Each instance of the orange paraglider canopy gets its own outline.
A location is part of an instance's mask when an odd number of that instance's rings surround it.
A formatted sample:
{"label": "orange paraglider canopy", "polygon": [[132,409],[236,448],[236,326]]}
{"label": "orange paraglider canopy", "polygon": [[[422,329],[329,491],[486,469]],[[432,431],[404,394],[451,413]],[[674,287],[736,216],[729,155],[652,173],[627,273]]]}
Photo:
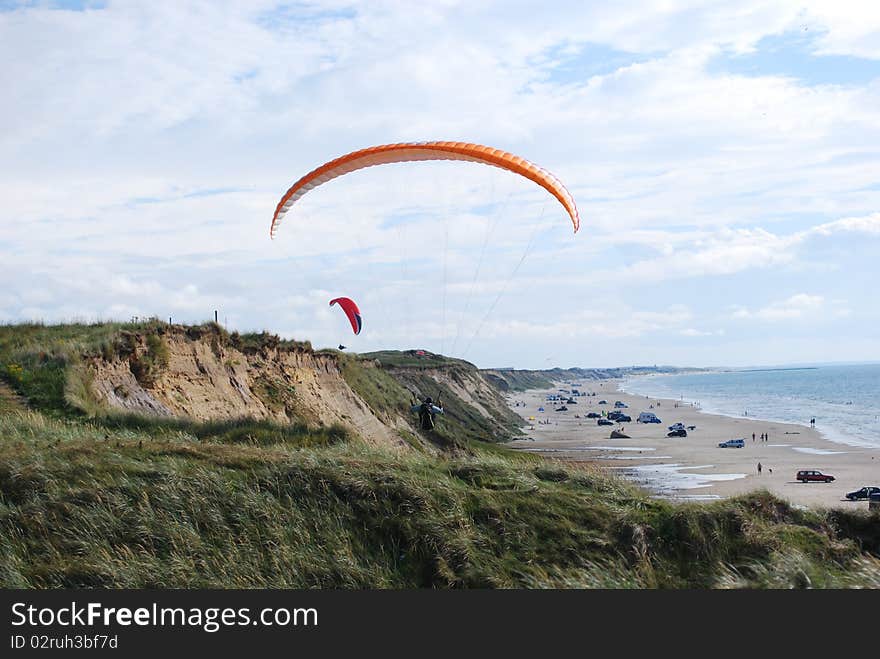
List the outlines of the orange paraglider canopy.
{"label": "orange paraglider canopy", "polygon": [[283,195],[276,208],[270,229],[270,236],[274,236],[280,222],[289,209],[310,190],[333,179],[360,169],[377,165],[422,160],[444,160],[467,161],[494,166],[520,175],[533,181],[551,193],[562,205],[570,217],[576,233],[579,227],[579,216],[574,199],[558,178],[548,171],[520,157],[499,149],[470,143],[445,141],[413,142],[382,145],[358,150],[330,161],[312,171],[301,178]]}

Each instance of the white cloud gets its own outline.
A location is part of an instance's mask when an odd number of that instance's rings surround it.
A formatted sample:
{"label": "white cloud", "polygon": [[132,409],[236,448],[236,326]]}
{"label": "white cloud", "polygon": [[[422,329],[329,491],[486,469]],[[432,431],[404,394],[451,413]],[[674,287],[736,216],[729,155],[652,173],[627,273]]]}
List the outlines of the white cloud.
{"label": "white cloud", "polygon": [[880,211],[866,216],[858,217],[848,217],[819,225],[799,234],[799,239],[805,239],[813,235],[830,236],[836,233],[859,233],[871,235],[880,235]]}
{"label": "white cloud", "polygon": [[676,329],[692,319],[692,313],[686,306],[677,305],[663,311],[649,311],[632,309],[625,305],[581,311],[562,319],[555,319],[551,322],[531,321],[500,321],[492,320],[485,324],[480,336],[485,339],[496,339],[510,337],[549,340],[562,340],[592,337],[604,337],[616,339],[627,338],[637,338],[653,332],[663,332]]}
{"label": "white cloud", "polygon": [[660,252],[660,256],[641,260],[627,266],[604,271],[594,277],[594,281],[651,281],[729,275],[753,269],[767,269],[797,263],[799,256],[798,251],[809,239],[826,238],[841,234],[862,234],[868,236],[880,235],[880,212],[865,216],[844,218],[787,234],[777,234],[762,228],[744,229],[722,229],[710,232],[636,232],[609,238],[610,242],[622,245],[633,244],[651,247]]}
{"label": "white cloud", "polygon": [[773,322],[804,318],[808,316],[812,316],[823,311],[825,306],[825,300],[822,296],[800,293],[783,300],[755,310],[743,308],[736,309],[731,316],[736,319],[754,319]]}
{"label": "white cloud", "polygon": [[723,336],[725,332],[722,330],[714,330],[712,331],[700,330],[693,328],[686,328],[679,333],[683,336],[692,337]]}
{"label": "white cloud", "polygon": [[880,59],[880,11],[876,2],[869,0],[849,0],[842,2],[831,0],[810,0],[805,3],[805,20],[804,29],[814,28],[818,30],[819,36],[817,52],[824,54],[846,55]]}
{"label": "white cloud", "polygon": [[[803,254],[821,241],[857,245],[880,234],[880,82],[814,85],[773,71],[738,76],[711,69],[718,54],[761,52],[763,39],[809,30],[816,52],[876,58],[880,19],[874,4],[719,2],[659,1],[630,3],[560,3],[540,13],[527,3],[268,2],[108,3],[105,9],[55,12],[40,4],[0,13],[1,104],[0,165],[0,246],[5,252],[0,317],[174,314],[197,321],[221,306],[233,321],[335,344],[335,320],[323,298],[347,290],[383,312],[380,323],[369,322],[375,340],[400,341],[405,336],[443,341],[457,322],[472,331],[499,294],[506,321],[484,326],[490,336],[652,337],[667,332],[692,339],[716,321],[695,310],[688,321],[653,311],[644,287],[671,305],[676,289],[712,277],[738,282],[753,272],[774,281],[800,267],[825,268],[836,278],[852,267],[839,251],[812,263]],[[556,172],[577,196],[583,230],[573,239],[562,211],[539,187],[489,168],[444,163],[366,171],[309,193],[272,243],[267,228],[277,198],[295,179],[321,162],[368,144],[433,137],[482,141],[519,153]],[[687,308],[702,310],[715,300],[701,291]],[[425,289],[436,292],[432,309],[421,301]],[[531,252],[515,278],[511,277],[524,250]]]}

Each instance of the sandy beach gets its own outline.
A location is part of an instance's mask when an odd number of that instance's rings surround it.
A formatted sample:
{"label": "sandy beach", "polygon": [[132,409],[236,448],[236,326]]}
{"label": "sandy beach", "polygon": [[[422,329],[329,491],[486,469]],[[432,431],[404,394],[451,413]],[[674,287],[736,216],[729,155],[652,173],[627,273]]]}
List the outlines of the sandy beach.
{"label": "sandy beach", "polygon": [[[880,449],[857,447],[828,440],[817,429],[796,425],[708,414],[690,405],[671,400],[631,395],[618,390],[619,380],[584,381],[579,391],[596,392],[596,396],[575,397],[576,404],[566,404],[568,411],[553,411],[562,404],[546,400],[547,394],[572,388],[561,382],[552,390],[535,390],[508,394],[508,401],[512,409],[524,418],[527,438],[509,443],[513,448],[537,452],[548,457],[594,462],[627,477],[659,496],[675,500],[713,500],[764,488],[794,504],[815,508],[824,507],[868,508],[868,502],[847,500],[844,494],[868,485],[880,486]],[[621,401],[629,406],[624,410],[634,421],[610,426],[599,426],[596,419],[585,418],[587,413],[613,410],[615,401]],[[837,479],[830,483],[800,483],[795,478],[797,470],[814,468]],[[668,427],[678,422],[696,428],[685,437],[667,437]],[[636,422],[639,412],[652,411],[662,420],[661,424]],[[745,438],[744,448],[719,448],[718,443],[733,438]],[[611,431],[620,428],[630,439],[610,439]],[[760,439],[763,432],[769,437],[765,442]]]}

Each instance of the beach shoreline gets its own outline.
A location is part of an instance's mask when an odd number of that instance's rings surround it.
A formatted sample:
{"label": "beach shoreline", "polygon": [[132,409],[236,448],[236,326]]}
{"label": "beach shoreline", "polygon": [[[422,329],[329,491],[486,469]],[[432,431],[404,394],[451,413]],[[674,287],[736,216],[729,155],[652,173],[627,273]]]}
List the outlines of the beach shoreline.
{"label": "beach shoreline", "polygon": [[[848,501],[844,494],[868,485],[880,485],[880,448],[847,445],[823,436],[819,430],[798,424],[713,414],[687,402],[628,393],[619,389],[622,380],[586,381],[577,389],[597,395],[574,397],[567,411],[554,411],[560,404],[547,401],[546,395],[573,387],[560,382],[553,388],[506,394],[509,406],[524,419],[526,437],[509,442],[511,447],[565,460],[595,463],[636,483],[657,496],[679,501],[720,499],[764,488],[793,504],[814,508],[867,508],[868,503]],[[628,406],[622,409],[633,421],[611,426],[599,426],[596,419],[585,418],[588,412],[612,411],[616,400]],[[832,483],[799,483],[794,476],[800,469],[816,469],[836,477]],[[668,427],[676,423],[695,427],[684,437],[667,437]],[[654,412],[663,422],[645,424],[635,421],[640,412]],[[719,448],[718,443],[737,438],[746,440],[743,448]],[[611,431],[622,428],[628,439],[610,439]]]}
{"label": "beach shoreline", "polygon": [[[766,390],[744,395],[740,390],[739,406],[732,402],[738,398],[733,392],[710,391],[713,384],[717,386],[717,379],[705,393],[697,400],[699,386],[695,379],[684,385],[688,393],[679,395],[680,402],[697,402],[703,412],[733,418],[750,417],[759,421],[792,425],[819,430],[826,440],[847,446],[879,448],[880,426],[872,430],[863,426],[866,420],[864,408],[841,408],[840,401],[833,402],[826,400],[817,401],[814,392],[798,402],[798,406],[803,406],[793,415],[794,407],[787,402],[795,399],[786,396],[786,402],[776,397],[771,406],[767,406]],[[638,397],[644,395],[675,400],[676,396],[661,382],[662,377],[673,379],[681,375],[713,376],[728,374],[732,376],[755,373],[784,373],[809,371],[817,373],[824,370],[817,367],[793,367],[738,370],[707,369],[695,372],[656,374],[626,377],[618,385],[629,393]],[[774,392],[785,390],[785,383],[775,383]],[[661,386],[644,386],[645,381],[653,381]],[[835,397],[834,390],[827,390],[824,396]],[[851,395],[852,391],[837,396],[842,400]],[[810,417],[819,417],[819,423],[811,424]],[[787,408],[782,412],[779,407],[780,403]],[[859,367],[870,367],[870,364],[858,364]],[[824,377],[835,376],[824,371]],[[870,415],[877,419],[876,413],[871,410]],[[680,381],[675,388],[683,387]],[[806,408],[810,413],[802,413]],[[853,405],[851,401],[844,405]]]}

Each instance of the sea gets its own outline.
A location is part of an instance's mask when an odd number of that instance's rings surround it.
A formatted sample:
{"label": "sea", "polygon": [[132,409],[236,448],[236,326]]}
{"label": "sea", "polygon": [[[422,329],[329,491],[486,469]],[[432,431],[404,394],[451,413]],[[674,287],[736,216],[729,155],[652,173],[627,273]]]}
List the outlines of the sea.
{"label": "sea", "polygon": [[858,364],[854,365],[825,365],[802,367],[751,368],[637,376],[625,379],[619,388],[628,393],[693,403],[705,412],[741,418],[751,418],[797,424],[810,428],[811,419],[815,419],[815,427],[827,439],[847,445],[880,448],[880,364]]}

